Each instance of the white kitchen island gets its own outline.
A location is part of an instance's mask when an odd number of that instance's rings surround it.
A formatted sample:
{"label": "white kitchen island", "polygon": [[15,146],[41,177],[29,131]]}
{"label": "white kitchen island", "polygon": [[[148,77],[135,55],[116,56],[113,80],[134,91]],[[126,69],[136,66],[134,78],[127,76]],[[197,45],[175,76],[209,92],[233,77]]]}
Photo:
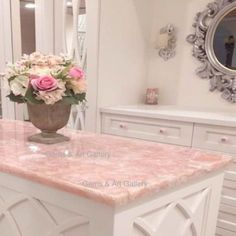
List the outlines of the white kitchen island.
{"label": "white kitchen island", "polygon": [[50,146],[26,142],[28,137],[37,131],[29,123],[1,120],[0,125],[0,230],[0,236],[214,236],[223,180],[223,170],[230,161],[230,157],[209,152],[202,152],[188,148],[95,134],[64,130],[63,133],[71,138],[70,142]]}

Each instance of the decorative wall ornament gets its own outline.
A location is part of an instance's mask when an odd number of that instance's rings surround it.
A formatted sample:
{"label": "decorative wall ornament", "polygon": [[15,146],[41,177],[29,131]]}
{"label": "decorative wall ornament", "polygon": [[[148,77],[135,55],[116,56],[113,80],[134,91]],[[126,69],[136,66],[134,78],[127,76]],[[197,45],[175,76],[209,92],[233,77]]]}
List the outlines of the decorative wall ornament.
{"label": "decorative wall ornament", "polygon": [[157,44],[156,47],[159,51],[159,56],[163,58],[166,61],[175,56],[176,52],[175,53],[177,37],[176,36],[176,29],[172,24],[168,24],[168,25],[164,27],[160,30],[160,34],[157,40]]}
{"label": "decorative wall ornament", "polygon": [[225,66],[216,54],[215,41],[217,36],[216,33],[218,29],[220,23],[224,21],[226,17],[232,17],[232,13],[236,13],[236,0],[216,0],[213,2],[209,3],[204,11],[197,13],[193,26],[195,29],[195,33],[191,34],[187,37],[187,41],[193,45],[193,56],[199,60],[202,64],[196,71],[197,75],[202,78],[210,80],[210,91],[218,91],[222,92],[222,97],[228,101],[232,103],[236,103],[236,68],[232,66],[227,66],[227,62]]}

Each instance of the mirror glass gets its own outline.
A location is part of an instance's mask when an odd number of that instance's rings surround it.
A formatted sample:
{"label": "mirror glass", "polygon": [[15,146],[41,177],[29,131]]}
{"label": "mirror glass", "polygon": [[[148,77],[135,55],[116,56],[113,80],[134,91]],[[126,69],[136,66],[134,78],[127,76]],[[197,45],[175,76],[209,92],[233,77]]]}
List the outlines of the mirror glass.
{"label": "mirror glass", "polygon": [[21,40],[22,54],[29,54],[35,51],[36,51],[36,47],[35,30],[35,1],[33,0],[20,0],[20,14],[21,34]]}
{"label": "mirror glass", "polygon": [[86,2],[85,0],[75,1],[70,0],[66,0],[66,7],[67,7],[66,11],[65,22],[66,22],[65,26],[65,30],[66,52],[70,55],[71,55],[80,62],[81,66],[85,69],[86,69],[86,31],[87,33],[86,26]]}
{"label": "mirror glass", "polygon": [[86,55],[87,51],[86,44],[86,36],[87,28],[86,11],[86,1],[84,0],[80,2],[81,3],[79,11],[78,20],[78,34],[77,39],[78,37],[77,44],[78,42],[79,55],[82,67],[86,70]]}
{"label": "mirror glass", "polygon": [[66,3],[66,17],[65,21],[66,25],[65,26],[66,48],[66,53],[71,54],[71,52],[73,48],[73,5],[71,0],[67,0]]}
{"label": "mirror glass", "polygon": [[214,52],[218,61],[224,66],[229,69],[234,70],[236,70],[236,8],[232,10],[221,20],[216,29],[213,42]]}

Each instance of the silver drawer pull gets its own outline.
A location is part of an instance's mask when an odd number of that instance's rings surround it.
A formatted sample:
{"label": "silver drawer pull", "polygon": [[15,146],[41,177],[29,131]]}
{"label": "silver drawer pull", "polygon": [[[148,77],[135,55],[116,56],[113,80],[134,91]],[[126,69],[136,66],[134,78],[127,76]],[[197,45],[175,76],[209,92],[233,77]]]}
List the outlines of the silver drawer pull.
{"label": "silver drawer pull", "polygon": [[227,137],[222,137],[221,140],[222,143],[227,143],[229,140],[229,138]]}
{"label": "silver drawer pull", "polygon": [[166,130],[164,129],[160,129],[159,132],[161,134],[166,134]]}
{"label": "silver drawer pull", "polygon": [[126,124],[121,124],[118,126],[122,129],[127,129],[128,128]]}

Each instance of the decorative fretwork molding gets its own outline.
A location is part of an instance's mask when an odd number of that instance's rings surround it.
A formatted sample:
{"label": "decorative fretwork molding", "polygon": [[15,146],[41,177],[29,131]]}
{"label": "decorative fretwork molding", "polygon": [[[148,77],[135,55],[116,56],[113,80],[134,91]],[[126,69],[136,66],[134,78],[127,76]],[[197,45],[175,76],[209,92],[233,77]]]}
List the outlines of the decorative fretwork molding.
{"label": "decorative fretwork molding", "polygon": [[[80,235],[80,232],[84,232],[84,229],[80,229],[83,227],[88,233],[89,226],[89,222],[86,218],[71,212],[59,208],[54,211],[52,211],[50,206],[43,202],[30,196],[26,196],[20,193],[15,192],[15,193],[11,190],[7,190],[13,197],[10,200],[4,199],[4,197],[0,195],[0,224],[3,219],[6,226],[6,220],[8,223],[10,233],[11,231],[11,236],[21,236],[25,235],[23,230],[27,227],[28,221],[26,216],[29,212],[25,212],[26,207],[30,208],[30,217],[39,223],[41,221],[43,225],[45,225],[46,232],[45,236],[65,235],[72,235],[67,233],[74,230]],[[70,217],[64,219],[57,220],[56,213],[61,212]],[[17,220],[19,219],[15,212],[16,209],[22,215],[22,220]],[[41,235],[40,232],[35,232],[34,236],[35,235]],[[6,189],[0,187],[0,191],[1,190],[5,191]],[[5,233],[1,231],[1,227],[0,226],[0,231],[1,235]],[[30,230],[34,230],[33,228]]]}
{"label": "decorative fretwork molding", "polygon": [[[207,209],[207,205],[210,194],[210,189],[206,189],[193,195],[189,197],[192,200],[188,202],[184,199],[179,200],[168,205],[163,209],[157,209],[156,211],[148,213],[143,216],[139,217],[135,220],[134,227],[144,236],[155,236],[164,235],[163,231],[167,230],[162,228],[171,226],[171,217],[178,212],[182,219],[183,223],[183,227],[180,228],[181,232],[176,231],[176,235],[181,236],[189,235],[190,231],[192,236],[199,236],[203,234],[199,229],[203,227],[198,225],[196,219],[198,219],[197,215],[200,214],[206,216]],[[162,214],[158,217],[155,217],[159,214],[159,210]],[[202,224],[204,224],[204,219],[203,217]],[[151,218],[152,223],[149,222]],[[154,225],[153,223],[153,222],[157,221]],[[158,220],[152,220],[158,218]],[[202,208],[204,212],[201,211]]]}
{"label": "decorative fretwork molding", "polygon": [[[64,12],[63,20],[64,24],[63,30],[64,40],[63,38],[64,44],[63,42],[64,53],[68,54],[77,61],[77,62],[83,69],[86,65],[87,52],[86,39],[86,14],[84,14],[84,2],[81,0],[73,0],[69,12],[71,12],[72,18],[73,16],[72,25],[72,38],[71,45],[68,44],[71,42],[67,42],[67,33],[66,29],[68,22],[67,23],[68,6],[67,4],[68,0],[64,0],[64,4],[63,5],[65,9]],[[83,11],[82,13],[81,6],[83,6]],[[85,0],[85,4],[86,6],[86,2]]]}
{"label": "decorative fretwork molding", "polygon": [[[67,42],[67,37],[66,28],[68,23],[66,22],[67,18],[66,14],[68,14],[68,6],[67,4],[68,0],[64,0],[64,9],[65,7],[64,14],[65,12],[64,19],[64,34],[63,32],[64,40],[63,38],[64,44],[64,52],[74,58],[77,63],[83,68],[86,73],[87,69],[87,45],[86,41],[87,29],[86,4],[86,0],[72,0],[71,4],[69,11],[73,17],[72,25],[73,23],[73,28],[71,45],[68,44],[71,42]],[[72,107],[71,115],[68,123],[68,127],[73,129],[80,130],[84,130],[85,126],[85,116],[86,104],[82,104],[73,106]]]}

